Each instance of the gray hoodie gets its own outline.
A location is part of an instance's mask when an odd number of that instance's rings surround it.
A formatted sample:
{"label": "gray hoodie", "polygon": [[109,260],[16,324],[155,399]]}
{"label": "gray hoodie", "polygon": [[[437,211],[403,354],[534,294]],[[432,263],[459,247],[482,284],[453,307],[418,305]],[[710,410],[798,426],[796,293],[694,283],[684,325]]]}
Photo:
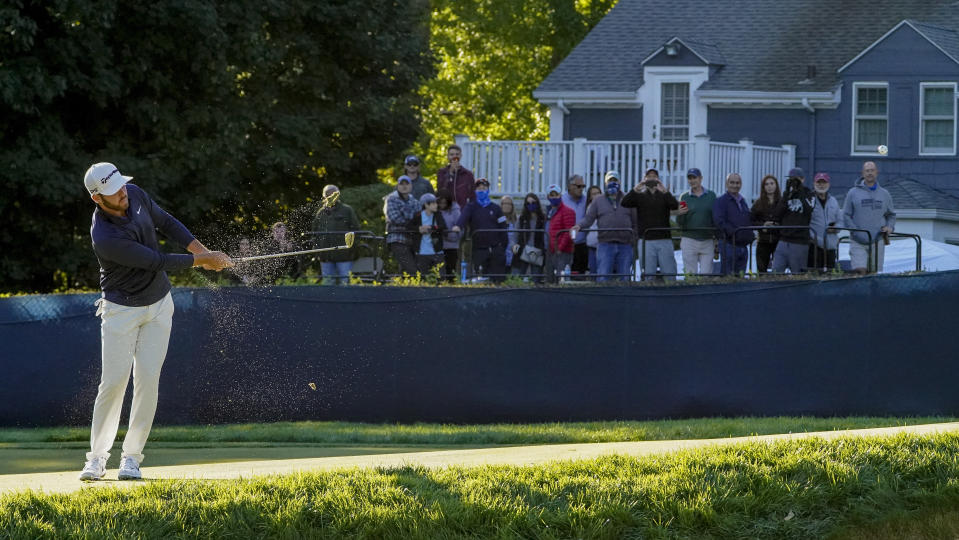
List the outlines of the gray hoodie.
{"label": "gray hoodie", "polygon": [[830,223],[839,228],[843,226],[843,216],[837,200],[831,195],[827,195],[826,202],[824,208],[817,195],[813,202],[814,207],[809,226],[815,231],[815,237],[810,231],[810,236],[819,248],[823,248],[824,238],[826,245],[825,249],[832,250],[837,249],[838,243],[838,233],[827,234],[826,232]]}
{"label": "gray hoodie", "polygon": [[621,206],[622,193],[618,193],[614,201],[610,201],[608,197],[604,195],[595,197],[587,208],[583,219],[578,224],[581,229],[588,229],[596,221],[599,229],[605,229],[620,228],[629,230],[617,231],[607,231],[599,230],[598,235],[599,243],[619,243],[632,244],[634,236],[634,231],[636,224],[636,208],[625,208]]}
{"label": "gray hoodie", "polygon": [[[874,243],[879,241],[880,228],[884,226],[894,229],[896,218],[892,199],[889,192],[877,184],[874,191],[865,186],[864,181],[861,177],[854,187],[849,190],[843,205],[843,222],[845,227],[863,229],[868,230],[872,235],[871,239]],[[870,240],[864,232],[851,232],[851,238],[858,243],[867,244]]]}

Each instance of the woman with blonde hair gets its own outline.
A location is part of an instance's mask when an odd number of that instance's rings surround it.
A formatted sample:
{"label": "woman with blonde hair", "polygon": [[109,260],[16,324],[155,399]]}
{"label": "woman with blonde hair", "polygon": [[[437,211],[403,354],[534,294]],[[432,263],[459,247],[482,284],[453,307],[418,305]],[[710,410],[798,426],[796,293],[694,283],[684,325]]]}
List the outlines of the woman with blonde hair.
{"label": "woman with blonde hair", "polygon": [[[500,205],[507,224],[507,234],[509,246],[513,245],[518,237],[515,231],[518,217],[515,211],[515,207],[514,202],[510,196],[504,195],[500,200]],[[510,274],[513,256],[513,251],[507,247],[506,252],[506,273]]]}

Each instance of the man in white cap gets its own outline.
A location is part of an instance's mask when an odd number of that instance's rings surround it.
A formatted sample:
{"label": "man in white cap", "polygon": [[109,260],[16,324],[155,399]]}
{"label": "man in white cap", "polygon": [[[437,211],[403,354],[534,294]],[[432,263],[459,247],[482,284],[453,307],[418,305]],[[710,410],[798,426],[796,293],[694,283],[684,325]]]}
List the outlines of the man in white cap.
{"label": "man in white cap", "polygon": [[[118,429],[122,403],[132,368],[134,379],[133,397],[128,431],[125,437],[118,479],[123,480],[141,479],[139,465],[143,458],[142,451],[151,429],[157,403],[159,375],[167,351],[174,307],[166,272],[199,266],[218,271],[234,265],[230,257],[219,251],[211,252],[193,236],[185,226],[161,208],[140,187],[127,183],[133,178],[122,175],[111,163],[96,163],[87,170],[84,181],[86,189],[97,206],[94,210],[91,229],[92,245],[100,265],[101,299],[97,301],[97,315],[101,317],[102,365],[101,381],[94,407],[91,434],[91,450],[79,478],[83,480],[99,480],[105,476],[105,467]],[[158,230],[174,243],[186,248],[191,254],[173,254],[160,251],[156,234]]]}
{"label": "man in white cap", "polygon": [[619,280],[628,281],[632,273],[634,233],[637,221],[636,209],[621,206],[623,195],[618,171],[610,170],[605,174],[605,197],[595,197],[587,209],[583,219],[573,227],[575,233],[582,229],[588,229],[594,221],[598,223],[598,234],[599,244],[597,249],[598,277],[597,281],[607,281],[614,273]]}

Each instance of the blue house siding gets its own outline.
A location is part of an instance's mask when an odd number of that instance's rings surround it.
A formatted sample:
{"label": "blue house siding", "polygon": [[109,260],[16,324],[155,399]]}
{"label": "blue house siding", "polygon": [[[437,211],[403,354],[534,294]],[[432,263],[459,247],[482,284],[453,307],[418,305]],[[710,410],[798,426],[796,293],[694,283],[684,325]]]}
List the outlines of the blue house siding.
{"label": "blue house siding", "polygon": [[565,122],[566,133],[564,139],[571,139],[581,137],[593,140],[643,140],[643,120],[641,108],[629,109],[618,108],[614,109],[585,109],[571,108]]}
{"label": "blue house siding", "polygon": [[732,108],[710,108],[708,110],[708,134],[713,142],[737,142],[741,139],[750,138],[755,145],[770,146],[780,146],[784,144],[796,144],[796,162],[799,167],[809,168],[809,149],[810,113],[803,109],[754,109]]}
{"label": "blue house siding", "polygon": [[[832,166],[845,177],[858,178],[862,163],[868,160],[875,161],[880,169],[880,182],[885,178],[905,177],[915,179],[931,187],[959,196],[959,159],[955,156],[920,156],[920,82],[959,82],[959,65],[910,27],[904,24],[840,73],[843,86],[840,106],[834,111],[820,111],[817,140],[817,165]],[[888,84],[888,156],[852,156],[854,86],[855,82],[884,82]]]}

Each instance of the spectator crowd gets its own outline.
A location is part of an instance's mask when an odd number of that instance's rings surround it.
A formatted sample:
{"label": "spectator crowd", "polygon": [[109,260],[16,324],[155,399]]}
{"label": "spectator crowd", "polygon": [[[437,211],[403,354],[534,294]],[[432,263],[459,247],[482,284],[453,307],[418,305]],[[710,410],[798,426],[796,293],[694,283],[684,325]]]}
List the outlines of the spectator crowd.
{"label": "spectator crowd", "polygon": [[[841,206],[831,192],[831,175],[818,171],[809,183],[802,168],[791,168],[783,182],[771,173],[762,178],[758,198],[749,202],[741,195],[743,180],[737,172],[726,175],[724,193],[718,194],[704,187],[702,173],[697,167],[687,170],[688,189],[677,195],[671,192],[655,168],[649,168],[631,189],[625,189],[622,175],[617,170],[606,171],[602,186],[587,186],[583,175],[571,175],[564,186],[551,184],[544,193],[528,193],[522,199],[506,196],[493,200],[489,179],[478,177],[461,164],[462,150],[456,145],[447,147],[447,164],[437,172],[435,185],[422,176],[418,156],[407,156],[394,190],[384,198],[385,253],[392,257],[400,274],[434,276],[447,281],[483,279],[502,283],[509,275],[532,282],[632,280],[637,258],[644,279],[673,280],[677,278],[676,249],[678,243],[685,275],[740,275],[746,272],[751,245],[758,274],[824,272],[836,270],[840,229],[850,231],[850,270],[862,274],[881,270],[889,233],[894,232],[896,216],[890,195],[877,181],[879,170],[874,162],[864,162],[861,177],[847,193]],[[343,233],[361,228],[355,210],[335,196],[333,204],[324,205],[313,220],[313,247],[329,247],[341,241]],[[355,249],[320,253],[323,284],[347,283],[357,255]],[[273,226],[272,241],[280,251],[293,251],[281,222]],[[325,199],[339,193],[337,186],[327,185],[322,193]],[[249,253],[249,240],[242,239],[239,252]]]}

